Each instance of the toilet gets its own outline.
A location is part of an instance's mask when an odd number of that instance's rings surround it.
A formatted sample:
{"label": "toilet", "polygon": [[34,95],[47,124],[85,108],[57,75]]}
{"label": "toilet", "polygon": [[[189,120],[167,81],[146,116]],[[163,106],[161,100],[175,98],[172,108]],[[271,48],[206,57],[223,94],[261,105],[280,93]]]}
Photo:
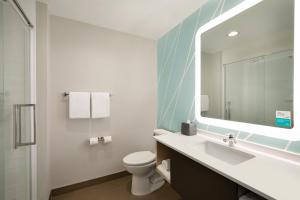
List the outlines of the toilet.
{"label": "toilet", "polygon": [[155,171],[156,165],[156,155],[150,151],[139,151],[141,152],[136,152],[129,154],[123,158],[123,163],[128,172],[132,174],[132,181],[131,194],[139,196],[146,195],[158,189],[163,186],[164,182],[164,179]]}

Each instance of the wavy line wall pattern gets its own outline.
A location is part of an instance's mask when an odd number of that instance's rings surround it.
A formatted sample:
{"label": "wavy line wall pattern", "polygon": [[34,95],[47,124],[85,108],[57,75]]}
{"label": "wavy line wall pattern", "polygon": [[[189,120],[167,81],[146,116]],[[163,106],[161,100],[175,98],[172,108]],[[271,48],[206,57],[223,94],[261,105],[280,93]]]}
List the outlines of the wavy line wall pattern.
{"label": "wavy line wall pattern", "polygon": [[[195,48],[194,43],[196,31],[204,24],[243,1],[244,0],[208,0],[204,5],[158,40],[157,48],[158,98],[157,123],[157,127],[172,131],[179,131],[181,122],[189,120],[194,120],[194,106],[195,102],[194,93],[194,84],[195,80],[194,76],[195,68],[195,58],[194,54]],[[204,124],[198,124],[198,128],[220,134],[224,134],[230,131],[235,133],[239,139],[292,152],[296,153],[300,153],[300,141],[293,142],[264,136],[251,133],[242,132],[238,130],[230,130],[220,127]]]}

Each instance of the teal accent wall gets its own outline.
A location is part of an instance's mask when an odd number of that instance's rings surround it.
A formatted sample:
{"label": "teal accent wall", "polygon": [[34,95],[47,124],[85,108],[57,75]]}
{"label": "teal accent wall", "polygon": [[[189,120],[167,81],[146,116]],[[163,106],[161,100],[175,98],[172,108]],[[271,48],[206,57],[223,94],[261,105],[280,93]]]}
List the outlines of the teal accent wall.
{"label": "teal accent wall", "polygon": [[[157,127],[171,131],[180,131],[180,126],[181,122],[195,119],[194,111],[195,101],[194,87],[195,79],[194,75],[195,71],[195,47],[194,43],[196,32],[200,27],[229,9],[244,1],[242,0],[208,0],[204,5],[158,40],[157,49],[158,96]],[[199,129],[207,130],[219,134],[224,134],[230,131],[236,134],[240,140],[244,140],[263,145],[296,153],[300,153],[300,142],[291,142],[270,137],[263,136],[252,133],[248,133],[237,130],[229,130],[222,127],[214,126],[206,124],[198,124]]]}

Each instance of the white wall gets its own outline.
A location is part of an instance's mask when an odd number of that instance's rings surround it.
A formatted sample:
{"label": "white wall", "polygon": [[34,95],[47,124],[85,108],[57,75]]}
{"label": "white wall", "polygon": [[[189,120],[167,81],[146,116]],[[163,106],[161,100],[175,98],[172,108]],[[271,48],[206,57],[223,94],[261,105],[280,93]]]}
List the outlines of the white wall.
{"label": "white wall", "polygon": [[36,69],[37,91],[36,93],[37,97],[37,147],[37,186],[37,200],[48,200],[50,192],[49,165],[48,137],[47,124],[47,87],[48,53],[48,15],[47,4],[37,2],[36,7],[36,13],[37,19],[36,23],[37,57]]}
{"label": "white wall", "polygon": [[208,53],[202,53],[201,74],[201,94],[210,96],[209,97],[209,109],[207,112],[203,112],[202,115],[207,117],[216,118],[221,118],[222,116],[222,65],[221,54],[219,53],[212,54]]}
{"label": "white wall", "polygon": [[[153,131],[156,125],[156,45],[154,41],[66,19],[54,16],[50,16],[50,58],[48,94],[48,123],[50,142],[51,187],[56,188],[118,172],[123,171],[122,158],[128,153],[140,150],[154,150]],[[111,117],[107,119],[85,120],[69,120],[67,114],[68,100],[61,95],[66,91],[106,91],[112,93],[111,104]],[[89,146],[87,141],[90,136],[112,135],[113,143],[106,145]]]}

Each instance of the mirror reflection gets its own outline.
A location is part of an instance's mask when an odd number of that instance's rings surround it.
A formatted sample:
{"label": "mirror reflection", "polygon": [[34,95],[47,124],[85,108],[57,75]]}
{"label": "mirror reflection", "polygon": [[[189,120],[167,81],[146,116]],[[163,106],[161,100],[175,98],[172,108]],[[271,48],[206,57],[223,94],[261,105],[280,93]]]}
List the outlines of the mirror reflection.
{"label": "mirror reflection", "polygon": [[205,32],[201,36],[201,116],[205,117],[229,120],[255,124],[288,128],[292,128],[293,116],[293,75],[294,11],[294,0],[288,0],[281,1],[275,0],[265,0],[260,3],[250,8],[236,16],[220,24]]}

